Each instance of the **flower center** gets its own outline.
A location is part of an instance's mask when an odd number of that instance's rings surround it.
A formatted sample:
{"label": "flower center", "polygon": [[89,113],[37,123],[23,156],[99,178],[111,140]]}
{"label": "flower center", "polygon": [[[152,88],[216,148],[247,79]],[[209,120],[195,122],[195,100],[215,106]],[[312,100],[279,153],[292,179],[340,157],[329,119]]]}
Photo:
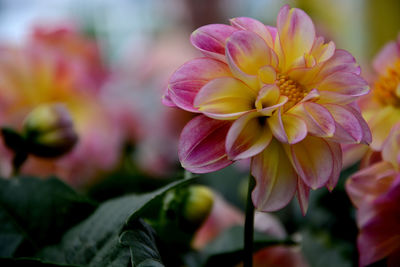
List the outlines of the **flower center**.
{"label": "flower center", "polygon": [[278,86],[280,90],[280,94],[285,96],[288,97],[288,101],[284,106],[284,110],[290,109],[292,107],[303,99],[309,92],[309,90],[303,87],[296,82],[291,79],[290,78],[290,77],[284,74],[278,74],[275,82],[277,86]]}
{"label": "flower center", "polygon": [[374,95],[381,103],[388,105],[396,106],[400,106],[400,59],[393,65],[395,66],[388,69],[385,75],[381,75],[377,81],[375,82]]}

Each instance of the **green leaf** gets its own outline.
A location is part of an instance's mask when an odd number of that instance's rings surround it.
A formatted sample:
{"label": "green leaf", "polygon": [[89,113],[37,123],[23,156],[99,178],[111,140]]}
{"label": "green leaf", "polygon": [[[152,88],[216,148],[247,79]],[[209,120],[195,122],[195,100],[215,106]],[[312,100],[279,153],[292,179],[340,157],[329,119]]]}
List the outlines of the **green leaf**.
{"label": "green leaf", "polygon": [[136,226],[135,220],[157,201],[160,201],[165,192],[169,190],[186,184],[194,179],[183,179],[175,182],[150,193],[139,195],[129,195],[107,201],[101,205],[91,216],[84,221],[67,232],[63,237],[59,245],[45,248],[39,255],[40,257],[54,262],[83,265],[88,266],[127,266],[130,261],[130,251],[129,247],[120,242],[120,235],[122,231],[134,230]]}
{"label": "green leaf", "polygon": [[136,266],[139,267],[163,267],[165,266],[161,263],[155,260],[151,259],[147,259],[145,260],[138,265]]}
{"label": "green leaf", "polygon": [[86,198],[79,195],[61,181],[55,178],[41,179],[29,177],[16,177],[12,179],[4,179],[0,178],[0,257],[9,257],[14,256],[19,253],[25,255],[33,252],[37,249],[45,245],[57,242],[61,236],[63,232],[90,214],[96,206]]}
{"label": "green leaf", "polygon": [[18,151],[24,149],[25,143],[25,141],[23,137],[17,132],[11,128],[7,127],[3,127],[0,129],[4,140],[4,144],[10,149],[14,151]]}
{"label": "green leaf", "polygon": [[18,259],[12,258],[0,258],[0,266],[15,267],[27,267],[25,266],[34,267],[75,267],[72,265],[61,265],[49,262],[48,262],[33,258],[16,258]]}
{"label": "green leaf", "polygon": [[130,225],[135,229],[122,232],[120,238],[120,242],[124,245],[128,246],[130,249],[132,266],[164,266],[161,262],[161,257],[159,253],[156,245],[155,234],[154,230],[148,225],[141,220],[138,220]]}
{"label": "green leaf", "polygon": [[[244,229],[242,226],[235,226],[225,231],[209,244],[205,248],[202,252],[203,264],[200,266],[233,266],[238,263],[243,259],[243,247],[244,239],[243,241]],[[263,233],[255,232],[254,235],[254,252],[266,247],[276,245],[294,245],[293,241],[271,237]]]}

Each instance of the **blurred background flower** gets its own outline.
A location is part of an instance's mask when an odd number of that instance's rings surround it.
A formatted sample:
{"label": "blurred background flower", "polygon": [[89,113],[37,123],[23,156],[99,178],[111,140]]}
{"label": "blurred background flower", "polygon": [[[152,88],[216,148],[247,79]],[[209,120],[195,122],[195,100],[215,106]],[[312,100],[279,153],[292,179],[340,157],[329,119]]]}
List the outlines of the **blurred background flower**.
{"label": "blurred background flower", "polygon": [[392,130],[383,145],[381,155],[382,159],[377,162],[372,162],[350,177],[346,184],[347,191],[353,203],[357,209],[357,223],[360,230],[357,243],[360,255],[360,266],[366,266],[387,257],[388,266],[395,266],[399,263],[400,243],[400,230],[399,232],[400,219],[398,215],[400,211],[400,177],[399,173],[400,155],[400,124],[397,124]]}
{"label": "blurred background flower", "polygon": [[[65,157],[55,160],[45,160],[33,157],[29,158],[27,163],[23,166],[22,173],[26,173],[44,176],[55,174],[62,178],[75,187],[80,187],[92,179],[100,172],[112,168],[118,160],[121,149],[123,134],[115,117],[116,113],[113,109],[112,102],[103,97],[103,87],[108,75],[95,41],[83,35],[76,29],[71,27],[62,26],[45,29],[41,27],[34,29],[32,34],[21,44],[13,44],[3,43],[0,53],[0,67],[1,123],[17,129],[21,127],[24,117],[33,109],[39,105],[58,102],[63,103],[71,114],[79,139],[77,146]],[[3,168],[3,175],[7,175],[9,168]]]}

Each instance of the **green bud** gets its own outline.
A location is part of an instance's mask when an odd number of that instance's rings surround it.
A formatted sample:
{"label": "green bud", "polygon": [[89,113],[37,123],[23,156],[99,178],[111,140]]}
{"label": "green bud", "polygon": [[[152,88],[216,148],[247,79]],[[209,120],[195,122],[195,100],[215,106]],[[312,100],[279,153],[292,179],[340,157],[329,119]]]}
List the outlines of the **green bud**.
{"label": "green bud", "polygon": [[23,131],[23,135],[26,141],[29,153],[41,157],[55,157],[60,156],[68,152],[73,148],[77,141],[78,137],[74,129],[72,119],[66,107],[61,104],[46,104],[38,107],[29,113],[24,122]]}
{"label": "green bud", "polygon": [[210,213],[213,205],[214,196],[211,190],[205,186],[195,185],[188,188],[188,192],[184,207],[183,208],[183,215],[186,220],[194,225],[200,225],[203,223]]}
{"label": "green bud", "polygon": [[166,243],[173,246],[175,250],[185,251],[191,247],[189,245],[195,233],[201,225],[208,217],[212,209],[214,197],[213,192],[205,186],[199,185],[190,185],[192,186],[178,188],[174,190],[170,190],[165,196],[163,200],[161,209],[157,219],[153,219],[151,223],[152,227],[156,230],[161,240]]}

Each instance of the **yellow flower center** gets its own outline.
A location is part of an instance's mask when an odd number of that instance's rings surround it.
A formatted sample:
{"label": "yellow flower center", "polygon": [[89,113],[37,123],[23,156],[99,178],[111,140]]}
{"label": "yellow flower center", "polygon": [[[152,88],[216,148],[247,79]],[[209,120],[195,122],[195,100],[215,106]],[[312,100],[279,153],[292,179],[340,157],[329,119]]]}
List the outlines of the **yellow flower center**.
{"label": "yellow flower center", "polygon": [[374,95],[380,102],[386,105],[400,106],[400,60],[397,60],[393,67],[389,68],[388,69],[385,75],[381,75],[377,81],[375,82]]}
{"label": "yellow flower center", "polygon": [[284,110],[290,109],[292,107],[303,99],[309,92],[309,90],[305,88],[300,85],[295,81],[294,81],[288,76],[284,74],[278,74],[277,77],[276,81],[275,81],[280,90],[280,94],[285,96],[288,97],[288,101],[284,106]]}

